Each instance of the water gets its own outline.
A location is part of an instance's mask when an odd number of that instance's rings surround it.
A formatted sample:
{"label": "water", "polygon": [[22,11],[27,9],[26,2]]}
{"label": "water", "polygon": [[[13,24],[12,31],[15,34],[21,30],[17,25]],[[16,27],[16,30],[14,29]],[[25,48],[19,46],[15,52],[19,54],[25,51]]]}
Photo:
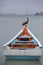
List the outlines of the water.
{"label": "water", "polygon": [[[26,16],[0,16],[0,65],[43,65],[43,47],[42,50],[42,55],[40,59],[38,60],[6,60],[3,53],[4,49],[3,51],[3,45],[15,36],[23,27],[22,25],[23,21],[26,21]],[[28,27],[31,31],[38,39],[41,43],[43,46],[43,16],[42,15],[40,16],[28,16],[29,18],[30,23],[29,21],[28,26]]]}

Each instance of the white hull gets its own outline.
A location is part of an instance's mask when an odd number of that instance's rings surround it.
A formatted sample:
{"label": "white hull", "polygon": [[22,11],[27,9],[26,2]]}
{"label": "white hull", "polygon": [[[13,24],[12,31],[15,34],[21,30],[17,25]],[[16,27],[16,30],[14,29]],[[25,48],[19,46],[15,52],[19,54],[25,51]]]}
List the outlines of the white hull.
{"label": "white hull", "polygon": [[13,56],[17,56],[15,57],[20,56],[34,56],[39,58],[41,55],[41,48],[37,47],[33,49],[20,50],[18,49],[10,49],[10,48],[6,46],[4,50],[4,55],[6,56],[10,56],[8,57]]}

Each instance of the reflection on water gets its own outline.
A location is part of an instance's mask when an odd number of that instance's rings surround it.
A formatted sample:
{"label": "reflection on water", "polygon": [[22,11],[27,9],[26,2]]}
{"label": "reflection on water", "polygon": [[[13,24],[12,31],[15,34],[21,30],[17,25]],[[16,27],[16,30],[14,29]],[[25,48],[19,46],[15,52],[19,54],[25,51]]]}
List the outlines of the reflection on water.
{"label": "reflection on water", "polygon": [[41,65],[41,64],[40,60],[10,60],[6,59],[4,63],[4,65]]}

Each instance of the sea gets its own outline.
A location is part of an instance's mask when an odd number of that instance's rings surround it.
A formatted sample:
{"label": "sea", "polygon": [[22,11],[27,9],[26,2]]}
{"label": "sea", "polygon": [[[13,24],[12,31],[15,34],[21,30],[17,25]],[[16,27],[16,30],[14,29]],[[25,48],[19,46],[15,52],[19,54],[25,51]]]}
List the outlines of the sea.
{"label": "sea", "polygon": [[42,54],[40,59],[34,60],[16,60],[6,59],[4,55],[4,49],[3,45],[5,44],[10,40],[18,33],[19,33],[19,31],[23,28],[22,23],[26,21],[28,16],[29,20],[29,23],[27,25],[31,32],[35,35],[42,45],[43,46],[43,15],[33,15],[35,16],[31,15],[27,16],[21,15],[0,15],[0,65],[43,65],[43,47],[42,49]]}

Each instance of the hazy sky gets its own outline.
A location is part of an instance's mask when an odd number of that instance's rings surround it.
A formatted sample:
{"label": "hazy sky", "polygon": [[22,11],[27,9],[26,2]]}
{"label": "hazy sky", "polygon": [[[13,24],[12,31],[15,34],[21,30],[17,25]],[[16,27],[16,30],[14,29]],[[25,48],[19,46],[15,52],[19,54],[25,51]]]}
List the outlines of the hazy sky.
{"label": "hazy sky", "polygon": [[43,0],[0,0],[0,13],[12,13],[19,14],[23,14],[27,13],[28,14],[32,14],[38,12],[43,11]]}

